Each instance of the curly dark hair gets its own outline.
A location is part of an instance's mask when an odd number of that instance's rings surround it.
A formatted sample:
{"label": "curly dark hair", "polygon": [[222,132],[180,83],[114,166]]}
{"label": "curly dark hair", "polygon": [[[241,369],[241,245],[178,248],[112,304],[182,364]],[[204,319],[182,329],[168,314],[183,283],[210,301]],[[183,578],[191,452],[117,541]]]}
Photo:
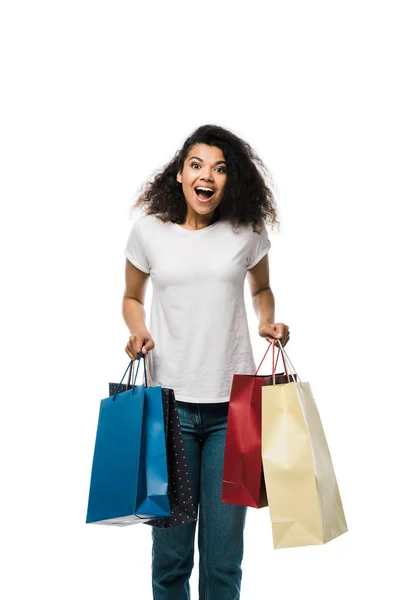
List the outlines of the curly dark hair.
{"label": "curly dark hair", "polygon": [[183,170],[184,162],[192,147],[197,144],[205,144],[222,149],[227,166],[227,177],[223,196],[213,216],[212,222],[220,220],[229,221],[233,228],[241,225],[252,224],[253,230],[260,234],[263,221],[268,222],[273,226],[278,223],[275,199],[271,189],[272,185],[270,173],[263,162],[247,142],[221,126],[209,124],[199,127],[191,133],[180,150],[176,152],[172,160],[158,171],[140,187],[140,195],[133,207],[145,207],[145,215],[154,214],[161,220],[181,224],[185,222],[187,207],[181,184],[176,179],[177,172]]}

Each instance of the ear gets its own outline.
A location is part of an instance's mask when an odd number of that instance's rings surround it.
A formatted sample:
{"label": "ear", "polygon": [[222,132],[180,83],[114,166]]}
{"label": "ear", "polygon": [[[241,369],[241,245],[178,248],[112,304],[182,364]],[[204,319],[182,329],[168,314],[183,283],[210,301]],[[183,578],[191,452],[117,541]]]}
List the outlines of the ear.
{"label": "ear", "polygon": [[176,180],[180,183],[182,183],[182,176],[181,171],[178,171],[176,178]]}

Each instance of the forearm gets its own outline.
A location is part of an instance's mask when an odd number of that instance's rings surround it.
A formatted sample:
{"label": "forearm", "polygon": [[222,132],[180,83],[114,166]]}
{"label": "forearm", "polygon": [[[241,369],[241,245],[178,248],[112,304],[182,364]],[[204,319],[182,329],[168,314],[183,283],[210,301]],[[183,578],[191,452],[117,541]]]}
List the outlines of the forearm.
{"label": "forearm", "polygon": [[270,324],[275,322],[275,301],[273,293],[270,287],[265,289],[261,290],[256,294],[252,298],[254,310],[259,320],[259,328],[265,325]]}
{"label": "forearm", "polygon": [[144,307],[137,299],[124,297],[123,300],[122,312],[124,320],[131,334],[137,333],[144,330],[147,331],[147,328],[145,323],[146,317]]}

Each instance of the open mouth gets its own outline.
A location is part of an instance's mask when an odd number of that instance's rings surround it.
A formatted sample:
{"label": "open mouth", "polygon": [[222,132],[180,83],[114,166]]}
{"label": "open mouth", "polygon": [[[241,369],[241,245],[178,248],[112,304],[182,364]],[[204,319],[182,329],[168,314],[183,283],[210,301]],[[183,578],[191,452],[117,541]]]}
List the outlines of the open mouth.
{"label": "open mouth", "polygon": [[200,202],[207,202],[211,200],[215,193],[215,190],[214,190],[210,188],[201,187],[201,186],[195,188],[195,192],[197,197]]}

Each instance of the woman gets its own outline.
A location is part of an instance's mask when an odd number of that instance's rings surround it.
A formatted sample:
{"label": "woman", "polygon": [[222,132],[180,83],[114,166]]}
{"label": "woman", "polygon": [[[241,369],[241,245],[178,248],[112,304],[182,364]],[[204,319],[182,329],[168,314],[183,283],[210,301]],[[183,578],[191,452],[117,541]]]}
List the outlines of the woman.
{"label": "woman", "polygon": [[[268,252],[271,244],[263,221],[277,222],[274,197],[263,176],[267,168],[247,143],[226,129],[213,125],[204,125],[193,132],[173,158],[142,190],[136,206],[145,207],[145,213],[133,225],[126,247],[126,287],[123,300],[123,316],[131,334],[125,350],[130,358],[136,360],[140,352],[147,353],[153,384],[173,389],[177,402],[194,503],[198,507],[199,583],[199,600],[239,600],[242,574],[243,536],[247,507],[221,502],[225,438],[231,382],[234,373],[254,374],[256,369],[250,339],[244,300],[244,281],[247,273],[254,308],[259,320],[259,335],[270,340],[279,338],[283,346],[289,341],[289,327],[283,323],[274,323],[274,298],[269,281]],[[155,600],[186,600],[190,598],[189,581],[194,562],[194,543],[196,526],[195,522],[164,529],[152,528],[152,560],[153,596]],[[146,288],[151,275],[153,291],[149,331],[146,327],[144,305]]]}

